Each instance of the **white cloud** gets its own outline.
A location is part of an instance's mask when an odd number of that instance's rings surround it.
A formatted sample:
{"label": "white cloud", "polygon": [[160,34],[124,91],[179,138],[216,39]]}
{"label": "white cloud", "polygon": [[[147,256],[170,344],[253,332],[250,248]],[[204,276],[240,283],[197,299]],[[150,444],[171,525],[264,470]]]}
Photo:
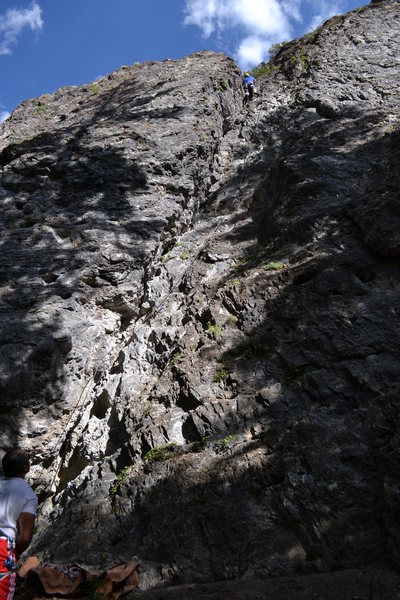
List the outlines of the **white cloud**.
{"label": "white cloud", "polygon": [[186,14],[184,24],[189,25],[195,25],[202,29],[204,37],[208,38],[213,33],[215,26],[213,22],[217,14],[216,7],[216,0],[188,0],[185,11]]}
{"label": "white cloud", "polygon": [[3,110],[0,110],[0,123],[1,123],[10,116],[11,113],[8,112]]}
{"label": "white cloud", "polygon": [[287,16],[287,17],[291,18],[296,21],[300,22],[302,21],[301,10],[301,0],[282,0],[281,3],[282,9]]}
{"label": "white cloud", "polygon": [[287,20],[282,8],[277,0],[234,0],[232,4],[233,12],[238,24],[245,25],[248,30],[261,35],[279,33],[288,26]]}
{"label": "white cloud", "polygon": [[286,0],[282,3],[277,0],[186,0],[185,18],[184,23],[188,25],[197,25],[202,31],[203,35],[207,38],[213,33],[219,34],[234,31],[240,34],[240,39],[235,50],[235,57],[243,68],[259,63],[264,59],[272,43],[290,38],[292,29],[290,24],[289,17],[294,15],[298,16],[297,5],[300,0]]}
{"label": "white cloud", "polygon": [[23,9],[8,9],[4,15],[0,15],[0,55],[4,55],[11,54],[13,46],[17,43],[18,39],[24,28],[28,27],[33,31],[39,31],[43,28],[42,12],[40,7],[35,0],[30,4],[29,8]]}
{"label": "white cloud", "polygon": [[236,51],[237,60],[240,65],[244,65],[244,69],[249,65],[255,65],[260,63],[265,57],[266,48],[271,47],[271,42],[267,41],[263,38],[255,37],[246,37],[241,41],[239,46]]}
{"label": "white cloud", "polygon": [[188,25],[195,25],[202,29],[204,37],[208,37],[216,31],[239,26],[247,29],[248,33],[259,34],[278,32],[287,27],[287,19],[284,11],[278,0],[186,0],[185,18],[184,23]]}
{"label": "white cloud", "polygon": [[323,24],[326,20],[335,15],[341,12],[338,4],[327,1],[319,2],[319,12],[314,15],[306,31],[312,31],[319,26]]}
{"label": "white cloud", "polygon": [[[240,66],[244,69],[251,67],[267,58],[269,48],[275,43],[289,40],[293,38],[296,30],[299,36],[299,25],[304,21],[311,24],[309,28],[300,25],[303,33],[319,25],[326,19],[340,11],[340,6],[345,4],[345,0],[185,0],[185,15],[184,24],[198,26],[206,39],[215,33],[219,41],[223,38],[230,41],[231,46],[235,44],[234,55]],[[231,47],[228,52],[232,51]]]}

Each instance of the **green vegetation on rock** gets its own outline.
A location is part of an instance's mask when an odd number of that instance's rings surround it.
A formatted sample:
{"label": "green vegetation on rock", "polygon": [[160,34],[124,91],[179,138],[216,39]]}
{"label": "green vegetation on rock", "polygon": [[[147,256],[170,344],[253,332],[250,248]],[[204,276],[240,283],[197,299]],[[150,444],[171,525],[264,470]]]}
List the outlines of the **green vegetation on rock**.
{"label": "green vegetation on rock", "polygon": [[198,441],[193,442],[189,447],[187,451],[187,453],[198,453],[202,452],[205,448],[209,440],[207,436]]}
{"label": "green vegetation on rock", "polygon": [[208,322],[207,325],[207,330],[206,328],[207,333],[215,337],[216,338],[220,336],[222,332],[222,330],[221,326],[215,323],[216,324],[212,324],[211,322]]}
{"label": "green vegetation on rock", "polygon": [[224,76],[220,78],[219,83],[218,89],[221,91],[227,91],[229,84],[228,79]]}
{"label": "green vegetation on rock", "polygon": [[101,89],[99,85],[97,84],[92,83],[89,87],[90,91],[95,94],[99,93]]}
{"label": "green vegetation on rock", "polygon": [[119,489],[127,474],[132,467],[134,465],[129,465],[124,468],[121,471],[117,476],[114,483],[113,487],[111,489],[111,495],[115,496]]}
{"label": "green vegetation on rock", "polygon": [[284,269],[285,267],[284,263],[276,261],[271,261],[262,265],[263,269],[268,270],[275,270],[275,271]]}
{"label": "green vegetation on rock", "polygon": [[223,367],[217,371],[213,377],[213,382],[219,382],[217,383],[223,382],[226,380],[229,375],[229,371]]}
{"label": "green vegetation on rock", "polygon": [[170,360],[170,365],[173,365],[175,361],[179,358],[180,354],[180,351],[176,351],[172,356]]}
{"label": "green vegetation on rock", "polygon": [[173,452],[176,445],[173,441],[167,445],[153,448],[145,455],[144,460],[150,463],[159,462],[167,460],[173,455]]}
{"label": "green vegetation on rock", "polygon": [[238,441],[239,436],[236,434],[230,434],[226,436],[225,437],[218,440],[217,443],[224,445],[228,445],[234,442]]}

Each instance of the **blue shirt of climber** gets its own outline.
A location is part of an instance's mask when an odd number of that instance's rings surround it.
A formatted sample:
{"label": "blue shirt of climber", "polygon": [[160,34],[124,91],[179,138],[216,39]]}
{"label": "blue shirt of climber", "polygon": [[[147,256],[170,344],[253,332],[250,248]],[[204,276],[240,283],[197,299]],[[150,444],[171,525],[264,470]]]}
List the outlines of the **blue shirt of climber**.
{"label": "blue shirt of climber", "polygon": [[245,88],[249,85],[255,85],[255,79],[253,76],[249,75],[248,75],[243,78],[243,87]]}

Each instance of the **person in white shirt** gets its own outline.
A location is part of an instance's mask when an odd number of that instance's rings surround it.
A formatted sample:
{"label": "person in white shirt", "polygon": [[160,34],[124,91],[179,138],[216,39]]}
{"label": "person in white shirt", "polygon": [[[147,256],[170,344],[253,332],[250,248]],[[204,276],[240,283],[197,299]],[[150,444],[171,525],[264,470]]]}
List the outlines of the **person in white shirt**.
{"label": "person in white shirt", "polygon": [[4,476],[0,477],[0,600],[12,600],[15,589],[15,578],[16,564],[21,553],[28,548],[33,535],[35,519],[38,507],[38,500],[32,489],[24,479],[30,468],[30,462],[28,453],[20,448],[15,448],[10,450],[3,456],[2,465]]}

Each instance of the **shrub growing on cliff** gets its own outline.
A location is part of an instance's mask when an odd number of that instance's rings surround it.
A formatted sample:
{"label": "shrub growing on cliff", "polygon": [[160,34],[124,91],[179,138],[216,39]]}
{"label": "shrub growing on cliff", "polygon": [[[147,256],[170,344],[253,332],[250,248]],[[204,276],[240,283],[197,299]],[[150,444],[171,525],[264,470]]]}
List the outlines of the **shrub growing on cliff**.
{"label": "shrub growing on cliff", "polygon": [[276,261],[271,261],[262,265],[263,269],[268,270],[275,270],[275,271],[283,269],[285,266],[282,262]]}
{"label": "shrub growing on cliff", "polygon": [[100,87],[98,84],[90,84],[89,88],[91,92],[95,94],[99,93],[101,88]]}
{"label": "shrub growing on cliff", "polygon": [[296,53],[289,58],[293,62],[299,63],[303,65],[306,70],[310,67],[310,58],[304,48],[299,49]]}
{"label": "shrub growing on cliff", "polygon": [[158,462],[168,460],[172,455],[176,444],[173,442],[167,445],[153,448],[145,455],[144,460],[150,463]]}
{"label": "shrub growing on cliff", "polygon": [[238,441],[239,437],[237,434],[230,434],[219,440],[216,442],[223,445],[228,445],[234,442]]}
{"label": "shrub growing on cliff", "polygon": [[145,408],[143,412],[143,416],[146,417],[150,416],[152,406],[151,403],[148,403]]}
{"label": "shrub growing on cliff", "polygon": [[224,382],[227,378],[229,374],[228,370],[222,367],[217,371],[213,377],[213,382],[218,383]]}
{"label": "shrub growing on cliff", "polygon": [[216,338],[220,336],[222,332],[222,330],[221,326],[215,323],[216,324],[213,324],[209,321],[207,324],[207,330],[206,328],[207,333],[215,337]]}
{"label": "shrub growing on cliff", "polygon": [[185,248],[181,254],[180,258],[183,260],[188,260],[192,251],[193,250],[189,247],[190,248]]}
{"label": "shrub growing on cliff", "polygon": [[[270,63],[272,62],[268,62],[263,61],[258,65],[251,70],[251,73],[256,79],[262,76],[265,76],[277,70],[278,66]],[[274,58],[279,52],[283,48],[289,43],[285,41],[280,42],[282,43],[276,43],[271,46],[268,51],[270,58]]]}
{"label": "shrub growing on cliff", "polygon": [[221,91],[225,91],[228,89],[229,85],[227,78],[224,76],[225,77],[221,77],[219,81],[219,90]]}
{"label": "shrub growing on cliff", "polygon": [[175,361],[179,358],[180,354],[180,351],[176,351],[172,356],[169,363],[171,365],[173,365]]}
{"label": "shrub growing on cliff", "polygon": [[277,66],[269,63],[262,62],[257,66],[252,69],[251,73],[256,79],[262,76],[265,76],[279,69],[278,68]]}
{"label": "shrub growing on cliff", "polygon": [[187,453],[198,453],[202,452],[205,448],[209,440],[208,436],[205,437],[198,441],[192,442],[190,446],[187,451]]}
{"label": "shrub growing on cliff", "polygon": [[288,42],[284,41],[283,40],[280,44],[279,42],[274,44],[269,48],[268,53],[271,58],[276,56],[279,52]]}
{"label": "shrub growing on cliff", "polygon": [[132,465],[128,465],[118,474],[116,478],[113,486],[111,490],[111,495],[114,496],[116,495],[121,485],[124,480],[126,475],[128,472],[132,467]]}

